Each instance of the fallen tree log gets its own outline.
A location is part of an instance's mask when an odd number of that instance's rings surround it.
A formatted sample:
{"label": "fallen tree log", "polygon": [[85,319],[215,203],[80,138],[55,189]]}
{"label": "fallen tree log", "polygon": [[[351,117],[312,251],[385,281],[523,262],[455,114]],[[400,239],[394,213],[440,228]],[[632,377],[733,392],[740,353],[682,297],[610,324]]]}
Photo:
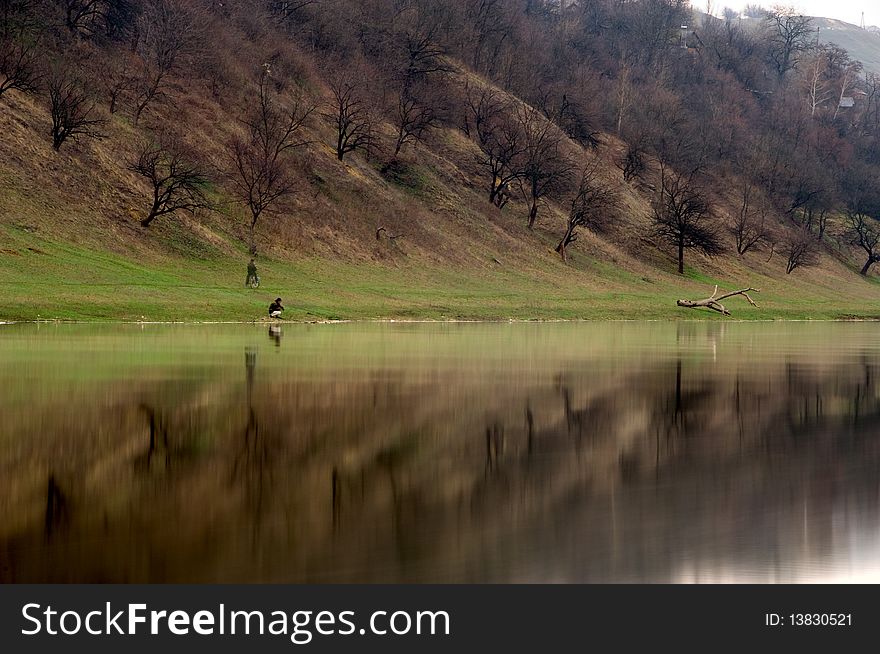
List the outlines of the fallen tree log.
{"label": "fallen tree log", "polygon": [[399,238],[403,238],[403,234],[392,234],[384,227],[379,227],[376,231],[376,240],[381,240],[381,236],[383,232],[386,234],[387,238],[391,240],[392,242]]}
{"label": "fallen tree log", "polygon": [[688,308],[707,308],[728,316],[732,314],[721,304],[721,300],[738,295],[745,297],[752,306],[758,306],[748,293],[755,293],[760,292],[759,289],[749,288],[734,291],[718,296],[718,286],[716,285],[712,295],[706,299],[700,300],[691,300],[679,299],[676,306]]}

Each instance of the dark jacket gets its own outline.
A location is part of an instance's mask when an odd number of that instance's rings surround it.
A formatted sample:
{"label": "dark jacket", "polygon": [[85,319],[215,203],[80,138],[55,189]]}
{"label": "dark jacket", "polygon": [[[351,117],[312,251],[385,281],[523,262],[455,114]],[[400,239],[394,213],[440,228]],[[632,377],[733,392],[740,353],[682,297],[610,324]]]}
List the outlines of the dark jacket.
{"label": "dark jacket", "polygon": [[270,304],[268,312],[270,314],[276,311],[282,311],[285,309],[284,308],[280,303],[274,302]]}

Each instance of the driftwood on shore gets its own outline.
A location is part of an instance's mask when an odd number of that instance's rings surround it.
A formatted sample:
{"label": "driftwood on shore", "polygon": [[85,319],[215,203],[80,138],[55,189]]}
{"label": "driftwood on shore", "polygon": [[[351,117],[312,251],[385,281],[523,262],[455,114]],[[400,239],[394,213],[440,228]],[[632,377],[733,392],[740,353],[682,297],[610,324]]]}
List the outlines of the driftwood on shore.
{"label": "driftwood on shore", "polygon": [[393,234],[388,231],[385,227],[380,226],[376,231],[376,240],[381,240],[381,236],[383,232],[386,234],[387,238],[393,242],[397,239],[403,237],[403,234]]}
{"label": "driftwood on shore", "polygon": [[676,304],[681,307],[692,308],[707,308],[728,316],[732,314],[721,304],[721,300],[738,295],[745,297],[752,306],[758,306],[748,293],[755,293],[760,292],[759,289],[749,288],[734,291],[718,296],[718,286],[716,285],[711,296],[705,299],[699,300],[691,300],[679,299]]}

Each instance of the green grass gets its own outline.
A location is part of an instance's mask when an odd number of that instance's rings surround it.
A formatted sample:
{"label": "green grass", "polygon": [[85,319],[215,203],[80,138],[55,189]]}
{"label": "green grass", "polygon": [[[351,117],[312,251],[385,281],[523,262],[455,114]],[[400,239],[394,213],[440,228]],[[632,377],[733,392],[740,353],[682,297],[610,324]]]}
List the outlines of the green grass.
{"label": "green grass", "polygon": [[[47,239],[23,230],[9,228],[0,232],[0,320],[157,321],[246,321],[263,319],[268,302],[278,295],[285,299],[288,320],[426,319],[430,320],[599,319],[724,320],[712,312],[680,309],[674,305],[678,297],[703,297],[714,283],[723,283],[689,269],[683,278],[663,274],[649,280],[605,262],[579,255],[578,269],[539,257],[527,271],[516,266],[466,269],[442,267],[413,262],[393,266],[376,263],[353,264],[321,259],[286,261],[260,259],[261,289],[244,289],[246,254],[235,257],[205,248],[175,248],[174,252],[144,261],[88,247]],[[738,320],[880,318],[880,297],[867,301],[829,292],[823,295],[810,288],[781,286],[778,282],[758,297],[760,308],[749,307],[740,297],[726,302]]]}

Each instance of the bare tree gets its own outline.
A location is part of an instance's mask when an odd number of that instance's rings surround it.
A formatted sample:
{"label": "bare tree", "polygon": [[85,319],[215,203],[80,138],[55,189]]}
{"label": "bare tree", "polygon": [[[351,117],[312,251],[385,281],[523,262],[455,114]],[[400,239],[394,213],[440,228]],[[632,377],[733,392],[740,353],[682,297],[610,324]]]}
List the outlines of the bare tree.
{"label": "bare tree", "polygon": [[752,3],[745,6],[743,10],[743,16],[750,18],[766,18],[769,12],[761,5]]}
{"label": "bare tree", "polygon": [[513,13],[503,0],[467,0],[463,3],[466,16],[466,23],[471,31],[471,40],[472,48],[471,65],[473,69],[491,74],[494,72],[504,44],[509,39],[513,26],[510,14]]}
{"label": "bare tree", "polygon": [[857,164],[850,167],[841,184],[846,204],[846,214],[849,225],[847,232],[852,244],[865,251],[867,258],[860,272],[863,276],[867,275],[874,263],[880,262],[880,192],[876,185],[878,168],[863,164]]}
{"label": "bare tree", "polygon": [[478,141],[482,154],[480,161],[491,180],[489,191],[489,202],[502,209],[510,199],[510,186],[522,176],[521,164],[525,148],[523,135],[519,124],[511,115],[505,114],[486,126],[487,131]]}
{"label": "bare tree", "polygon": [[818,262],[819,245],[814,236],[807,229],[801,228],[800,229],[792,230],[785,239],[783,252],[787,257],[786,270],[786,274],[791,274],[796,268],[815,266]]}
{"label": "bare tree", "polygon": [[584,80],[584,85],[591,84],[585,89],[579,90],[581,99],[574,98],[571,93],[562,92],[561,96],[556,94],[552,88],[541,88],[537,93],[532,104],[540,109],[547,119],[553,121],[567,136],[589,149],[598,146],[600,142],[600,117],[594,107],[590,107],[583,99],[584,95],[594,89],[595,79]]}
{"label": "bare tree", "polygon": [[139,80],[129,60],[125,59],[115,59],[103,68],[102,74],[97,75],[101,88],[108,101],[108,109],[110,114],[114,114],[125,96],[129,93],[138,90]]}
{"label": "bare tree", "polygon": [[346,74],[330,83],[332,97],[328,111],[323,115],[334,124],[336,136],[335,152],[338,160],[343,161],[346,154],[359,150],[369,153],[375,141],[372,115],[367,104],[360,96],[354,79]]}
{"label": "bare tree", "polygon": [[[420,11],[414,6],[409,6],[410,12],[414,17],[403,29],[400,40],[403,47],[403,65],[399,67],[404,86],[410,86],[431,76],[444,75],[454,72],[455,68],[446,58],[446,49],[440,42],[441,21],[435,16]],[[403,11],[408,8],[403,4]]]}
{"label": "bare tree", "polygon": [[179,67],[182,59],[194,51],[199,35],[199,27],[195,17],[190,11],[175,0],[149,0],[139,18],[137,31],[139,36],[137,48],[142,60],[142,68],[135,86],[134,110],[133,114],[134,124],[138,123],[143,113],[149,105],[163,96],[169,78]]}
{"label": "bare tree", "polygon": [[861,62],[851,59],[846,51],[843,52],[842,60],[836,68],[838,73],[836,82],[836,89],[838,89],[837,100],[837,104],[832,118],[837,119],[841,109],[844,105],[844,98],[853,91],[859,81],[859,77],[863,67]]}
{"label": "bare tree", "polygon": [[616,189],[602,178],[600,171],[600,161],[597,156],[581,173],[577,190],[571,204],[565,233],[555,249],[562,259],[566,261],[566,248],[577,239],[577,231],[582,227],[598,233],[606,231],[611,224],[619,207],[619,196]]}
{"label": "bare tree", "polygon": [[17,90],[23,92],[36,92],[39,86],[40,74],[38,60],[42,22],[37,10],[41,8],[40,0],[0,0],[0,97],[8,90]]}
{"label": "bare tree", "polygon": [[822,107],[835,95],[828,82],[827,58],[825,54],[825,47],[818,44],[810,48],[809,53],[808,65],[804,66],[802,76],[802,81],[806,91],[808,105],[811,116],[815,117],[818,110]]}
{"label": "bare tree", "polygon": [[259,81],[259,91],[257,105],[244,121],[247,133],[247,139],[234,139],[230,146],[232,165],[230,175],[232,192],[240,202],[247,207],[251,215],[249,226],[250,254],[256,255],[256,227],[262,215],[275,211],[280,201],[294,192],[295,182],[289,171],[289,156],[293,151],[306,145],[308,141],[302,135],[303,126],[315,109],[314,105],[299,97],[289,107],[282,109],[270,94],[270,67],[265,65]]}
{"label": "bare tree", "polygon": [[56,70],[49,76],[48,89],[52,125],[51,132],[53,147],[57,152],[66,140],[81,137],[101,137],[99,127],[106,122],[95,114],[96,105],[79,81],[68,68],[61,68]]}
{"label": "bare tree", "polygon": [[734,216],[732,229],[736,242],[737,253],[741,256],[750,250],[758,250],[762,246],[769,243],[771,238],[771,232],[767,222],[767,209],[763,206],[755,207],[755,186],[749,182],[744,182],[741,188],[739,212]]}
{"label": "bare tree", "polygon": [[694,249],[710,256],[720,254],[723,250],[717,225],[711,216],[711,208],[704,192],[693,175],[668,174],[663,177],[657,198],[653,204],[653,212],[654,236],[677,248],[678,268],[679,275],[684,273],[684,257],[686,249]]}
{"label": "bare tree", "polygon": [[142,227],[147,227],[158,217],[180,211],[195,213],[197,209],[210,208],[211,204],[205,195],[205,188],[208,182],[208,177],[200,166],[187,160],[177,146],[146,143],[139,150],[137,157],[128,163],[128,169],[147,180],[150,184],[152,195],[150,207],[146,215],[141,221]]}
{"label": "bare tree", "polygon": [[656,75],[664,75],[671,51],[670,46],[680,40],[680,26],[689,22],[691,10],[688,0],[642,0],[636,3],[624,3],[624,14],[628,22],[626,28],[621,32],[621,36],[634,61],[640,66]]}
{"label": "bare tree", "polygon": [[624,181],[629,183],[635,179],[641,179],[645,173],[647,166],[645,160],[645,153],[639,143],[634,142],[630,142],[622,159],[618,162],[617,167],[622,171]]}
{"label": "bare tree", "polygon": [[513,108],[493,89],[484,85],[480,85],[475,88],[469,86],[466,99],[467,113],[464,124],[466,133],[474,137],[480,150],[479,162],[491,180],[488,195],[489,201],[499,207],[504,206],[509,198],[511,184],[520,178],[521,172],[520,166],[525,149],[525,140],[521,124],[513,115]]}
{"label": "bare tree", "polygon": [[867,258],[860,271],[861,275],[866,276],[873,264],[877,263],[880,259],[880,222],[875,218],[861,212],[848,212],[849,233],[852,239],[852,243],[865,251]]}
{"label": "bare tree", "polygon": [[615,115],[616,133],[619,137],[622,133],[623,124],[629,113],[633,98],[633,90],[631,80],[632,67],[626,60],[625,53],[622,58],[623,60],[618,73],[618,77],[614,94],[616,104]]}
{"label": "bare tree", "polygon": [[797,65],[799,54],[808,47],[808,35],[813,31],[811,18],[800,14],[791,8],[777,7],[767,12],[765,20],[770,29],[770,58],[776,69],[779,77],[783,78],[789,71]]}
{"label": "bare tree", "polygon": [[99,30],[110,8],[111,0],[57,0],[64,17],[65,25],[71,33],[90,34]]}
{"label": "bare tree", "polygon": [[864,92],[865,90],[864,103],[860,123],[862,133],[870,133],[880,126],[880,75],[869,72],[865,75],[863,82]]}
{"label": "bare tree", "polygon": [[41,0],[0,0],[0,38],[30,33],[43,22],[38,15],[43,8]]}
{"label": "bare tree", "polygon": [[306,7],[317,3],[319,0],[270,0],[268,4],[271,12],[277,16],[283,21],[295,16],[298,12]]}
{"label": "bare tree", "polygon": [[34,92],[38,89],[41,76],[38,65],[38,44],[32,40],[20,40],[11,36],[0,36],[0,97],[8,90],[15,90],[23,92]]}
{"label": "bare tree", "polygon": [[439,122],[439,117],[433,107],[417,98],[414,93],[405,86],[400,88],[394,119],[397,134],[395,144],[394,157],[398,156],[401,150],[406,144],[422,140],[426,133],[435,128]]}
{"label": "bare tree", "polygon": [[490,133],[490,124],[495,121],[507,109],[500,93],[488,85],[479,84],[474,86],[466,82],[465,89],[465,113],[462,128],[466,135],[480,140]]}
{"label": "bare tree", "polygon": [[523,139],[522,163],[518,165],[520,190],[529,207],[528,228],[532,229],[536,223],[540,201],[547,196],[563,188],[568,180],[571,169],[571,164],[561,151],[562,136],[557,126],[532,107],[518,108],[517,115]]}

